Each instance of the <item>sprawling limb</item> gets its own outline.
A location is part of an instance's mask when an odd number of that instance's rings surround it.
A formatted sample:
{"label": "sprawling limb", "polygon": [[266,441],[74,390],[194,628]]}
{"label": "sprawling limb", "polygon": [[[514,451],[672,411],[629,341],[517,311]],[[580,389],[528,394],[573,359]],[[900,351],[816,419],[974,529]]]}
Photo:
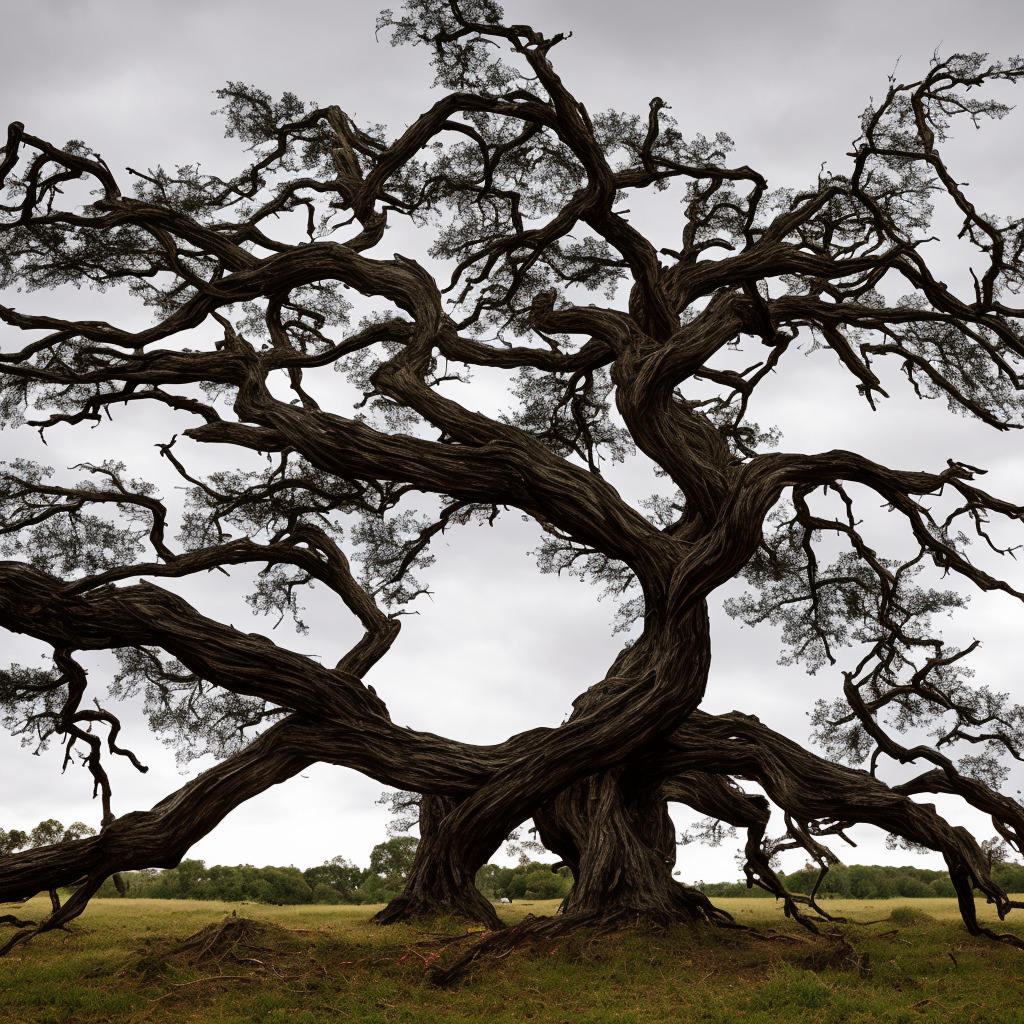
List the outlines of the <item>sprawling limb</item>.
{"label": "sprawling limb", "polygon": [[567,788],[534,815],[542,842],[573,870],[574,886],[559,910],[567,925],[604,927],[639,922],[658,927],[702,921],[728,921],[730,916],[718,909],[698,890],[682,885],[671,876],[676,860],[676,836],[660,783],[631,775],[628,769],[615,769],[587,778]]}
{"label": "sprawling limb", "polygon": [[[156,645],[177,657],[185,666],[234,692],[269,700],[319,722],[319,741],[303,749],[318,751],[318,759],[356,767],[392,785],[423,791],[484,795],[497,804],[494,820],[478,819],[470,839],[446,818],[437,832],[441,857],[427,861],[440,873],[432,889],[471,892],[476,870],[532,807],[519,787],[523,776],[524,748],[531,752],[524,759],[535,761],[546,748],[559,778],[544,780],[550,794],[579,774],[586,752],[601,743],[611,758],[623,739],[576,721],[560,730],[539,730],[492,748],[474,748],[393,726],[382,703],[348,671],[326,669],[315,662],[282,649],[262,637],[244,634],[199,615],[183,600],[149,584],[70,593],[52,577],[17,563],[2,565],[8,599],[0,607],[5,627],[74,649]],[[64,864],[70,878],[139,865],[116,862],[117,850],[97,868],[87,858],[92,847],[77,845],[52,852],[52,859],[8,862],[11,890],[24,894],[38,886],[37,865],[44,874]],[[634,654],[589,699],[591,720],[601,713],[600,693],[610,691],[623,701],[622,684],[637,668]],[[132,829],[132,815],[115,821],[104,833],[113,842],[121,829]],[[694,667],[697,686],[707,665],[706,655]],[[39,604],[28,604],[12,595],[33,592]],[[254,764],[269,741],[262,740],[251,756]],[[480,847],[485,829],[493,838],[490,848]],[[510,810],[504,804],[514,797],[521,805]],[[706,649],[706,621],[702,638]]]}
{"label": "sprawling limb", "polygon": [[[808,895],[790,892],[771,865],[771,850],[766,849],[766,832],[770,817],[770,804],[763,796],[745,794],[729,777],[694,771],[673,776],[662,784],[662,797],[670,802],[679,802],[720,822],[745,829],[744,868],[748,887],[759,886],[782,900],[785,913],[813,932],[818,933],[817,921],[833,919],[815,900],[817,888]],[[828,859],[828,852],[804,834],[798,837],[810,854],[820,861],[823,851]],[[826,859],[823,864],[825,872],[831,860]]]}
{"label": "sprawling limb", "polygon": [[78,884],[72,897],[39,925],[19,931],[6,942],[0,954],[39,933],[60,927],[80,914],[103,881],[113,873],[134,868],[175,866],[193,845],[216,826],[235,807],[272,786],[295,776],[318,759],[311,749],[320,734],[314,723],[292,717],[270,728],[242,752],[207,771],[147,812],[134,812],[113,820],[97,836],[30,850],[0,858],[0,902],[9,902],[43,890]]}
{"label": "sprawling limb", "polygon": [[999,934],[977,923],[973,891],[978,888],[1003,918],[1014,904],[991,878],[989,860],[965,828],[949,825],[931,805],[915,803],[897,787],[891,788],[867,773],[824,760],[745,715],[710,716],[698,711],[673,735],[658,765],[658,771],[706,771],[757,782],[774,803],[799,823],[821,823],[833,832],[854,823],[869,823],[916,844],[942,853],[957,893],[962,918],[970,932],[1024,948],[1024,942],[1012,934]]}

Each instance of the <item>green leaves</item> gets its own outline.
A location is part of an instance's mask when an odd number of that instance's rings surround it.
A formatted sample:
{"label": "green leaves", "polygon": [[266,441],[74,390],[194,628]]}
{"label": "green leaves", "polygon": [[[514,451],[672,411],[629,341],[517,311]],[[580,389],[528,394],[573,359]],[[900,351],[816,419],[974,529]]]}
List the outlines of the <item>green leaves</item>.
{"label": "green leaves", "polygon": [[114,651],[120,666],[109,687],[111,696],[121,700],[142,696],[144,710],[152,732],[174,751],[179,764],[185,764],[206,755],[222,758],[240,750],[250,741],[253,730],[284,713],[260,699],[237,694],[202,679],[175,659],[166,658],[157,648],[119,648]]}
{"label": "green leaves", "polygon": [[392,10],[382,10],[377,21],[377,32],[391,29],[391,46],[428,44],[434,51],[431,62],[435,72],[435,83],[447,89],[501,91],[522,80],[521,74],[494,55],[494,50],[487,38],[472,28],[474,22],[489,27],[500,27],[504,12],[501,6],[491,0],[467,0],[456,5],[445,0],[409,0],[403,6],[404,15],[395,20]]}
{"label": "green leaves", "polygon": [[0,463],[0,554],[19,557],[35,567],[67,577],[81,574],[90,575],[130,563],[140,555],[143,531],[130,529],[124,523],[82,511],[89,505],[108,505],[120,512],[131,522],[140,519],[139,509],[127,501],[118,501],[119,497],[129,498],[133,494],[127,488],[133,486],[144,491],[149,488],[140,481],[129,481],[126,488],[118,475],[125,468],[121,463],[106,463],[100,467],[87,467],[101,475],[101,483],[87,478],[76,487],[62,488],[49,483],[53,470],[25,460],[15,460],[10,463]]}
{"label": "green leaves", "polygon": [[58,819],[46,819],[35,826],[29,833],[14,829],[7,831],[0,829],[0,858],[24,848],[33,849],[78,839],[96,834],[94,829],[82,822],[75,822],[66,827]]}

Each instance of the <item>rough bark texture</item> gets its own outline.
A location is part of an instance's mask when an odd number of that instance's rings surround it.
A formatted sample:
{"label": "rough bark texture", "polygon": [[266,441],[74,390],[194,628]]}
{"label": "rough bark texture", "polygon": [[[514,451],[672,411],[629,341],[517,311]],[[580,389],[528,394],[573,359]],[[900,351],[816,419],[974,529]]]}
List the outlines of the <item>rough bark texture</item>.
{"label": "rough bark texture", "polygon": [[703,894],[676,881],[672,876],[676,858],[676,834],[660,784],[641,777],[631,777],[627,771],[616,769],[589,777],[564,790],[535,816],[540,837],[572,870],[575,882],[559,913],[593,924],[632,924],[640,922],[657,928],[701,921],[728,920],[728,915],[714,907]]}
{"label": "rough bark texture", "polygon": [[457,806],[457,800],[441,796],[424,796],[420,803],[419,828],[420,838],[415,857],[402,893],[372,918],[372,922],[383,925],[443,915],[453,915],[481,923],[493,930],[503,927],[492,904],[479,892],[474,883],[476,872],[482,864],[462,864],[454,875],[438,873],[437,864],[445,862],[442,850],[445,840],[444,820]]}

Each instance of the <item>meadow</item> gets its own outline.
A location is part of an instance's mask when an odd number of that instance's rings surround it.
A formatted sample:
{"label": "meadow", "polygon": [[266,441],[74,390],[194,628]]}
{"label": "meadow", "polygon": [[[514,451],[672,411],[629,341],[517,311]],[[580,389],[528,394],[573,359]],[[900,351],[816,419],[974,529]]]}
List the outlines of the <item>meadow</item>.
{"label": "meadow", "polygon": [[[121,1024],[188,1021],[203,1024],[320,1024],[324,1022],[588,1022],[811,1022],[1024,1022],[1024,952],[966,934],[952,899],[828,900],[828,910],[857,922],[841,926],[842,938],[812,940],[767,900],[716,900],[752,930],[682,929],[667,935],[633,931],[603,936],[582,934],[535,943],[480,961],[459,981],[442,988],[431,981],[431,969],[460,955],[481,937],[455,922],[381,928],[368,924],[374,906],[274,906],[167,900],[96,900],[69,931],[44,934],[0,962],[0,1019],[11,1024]],[[555,911],[558,901],[523,901],[499,908],[508,923]],[[43,916],[46,904],[37,899],[16,910],[20,917]],[[1022,922],[999,927],[1024,935]],[[985,920],[994,920],[990,907],[979,908]]]}

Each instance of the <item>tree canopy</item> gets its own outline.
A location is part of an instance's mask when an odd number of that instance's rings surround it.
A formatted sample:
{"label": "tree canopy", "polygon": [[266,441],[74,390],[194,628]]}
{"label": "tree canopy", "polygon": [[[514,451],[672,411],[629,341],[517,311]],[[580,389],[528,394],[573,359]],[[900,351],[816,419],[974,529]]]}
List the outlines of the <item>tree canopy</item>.
{"label": "tree canopy", "polygon": [[[976,921],[975,889],[1006,915],[1012,906],[976,839],[915,796],[946,793],[985,813],[1012,849],[1024,852],[1022,805],[1000,792],[1007,758],[1020,758],[1024,709],[970,675],[974,647],[944,643],[937,620],[964,605],[963,586],[1022,598],[998,565],[1024,509],[979,485],[981,469],[954,460],[921,469],[885,465],[853,450],[786,452],[774,427],[754,421],[766,380],[786,375],[803,342],[828,351],[869,415],[893,391],[889,366],[905,374],[904,398],[937,401],[998,431],[1022,426],[1022,220],[979,210],[943,154],[953,131],[1009,112],[985,88],[1024,77],[1024,62],[964,53],[934,62],[866,108],[848,165],[775,190],[756,169],[732,162],[727,136],[686,138],[658,96],[642,112],[590,111],[556,72],[555,51],[567,38],[508,23],[492,0],[413,0],[378,23],[393,43],[429,47],[439,98],[401,132],[357,122],[344,111],[232,81],[219,93],[228,134],[248,148],[248,163],[226,179],[192,165],[117,173],[84,141],[57,146],[14,121],[0,159],[0,286],[34,294],[1,308],[0,418],[10,430],[74,431],[145,405],[167,418],[159,453],[186,489],[183,508],[115,457],[62,472],[12,458],[0,474],[0,623],[49,646],[50,661],[0,673],[0,707],[9,726],[80,755],[103,802],[100,834],[0,858],[0,901],[78,882],[76,893],[39,928],[74,918],[112,872],[175,864],[237,805],[318,761],[347,766],[420,797],[417,853],[381,922],[447,910],[501,925],[473,879],[497,847],[528,817],[574,878],[554,929],[640,920],[659,925],[728,919],[704,893],[673,880],[677,840],[666,805],[676,801],[746,833],[744,873],[812,929],[829,915],[810,892],[792,891],[771,864],[779,848],[801,847],[823,875],[837,858],[824,841],[863,821],[944,856],[968,929],[1021,946]],[[402,614],[424,593],[441,534],[513,514],[540,526],[539,571],[575,573],[608,589],[632,633],[602,679],[583,679],[569,719],[483,746],[398,726],[365,677],[395,643]],[[809,708],[822,756],[741,711],[715,716],[700,707],[713,678],[707,601],[738,575],[749,587],[729,611],[749,624],[774,623],[792,665],[843,674],[842,698]],[[256,611],[301,619],[303,595],[340,602],[365,633],[333,666],[205,614],[174,590],[174,582],[245,566],[258,570],[246,598]],[[114,815],[106,762],[120,755],[141,769],[104,697],[140,698],[155,732],[223,759],[148,811]],[[154,317],[143,330],[48,313],[46,291],[65,284],[126,291]],[[954,209],[973,258],[968,286],[941,282],[929,260],[938,204]],[[659,490],[637,506],[612,485],[615,463],[642,456],[655,465]],[[429,236],[429,260],[385,254],[388,227],[400,221]],[[631,202],[659,203],[676,238],[663,247],[631,222]],[[479,410],[472,373],[502,374],[508,403],[494,414]],[[105,689],[84,671],[82,653],[115,651],[121,668]],[[882,551],[864,520],[881,501],[900,539]],[[785,835],[767,836],[771,807],[781,810]]]}

